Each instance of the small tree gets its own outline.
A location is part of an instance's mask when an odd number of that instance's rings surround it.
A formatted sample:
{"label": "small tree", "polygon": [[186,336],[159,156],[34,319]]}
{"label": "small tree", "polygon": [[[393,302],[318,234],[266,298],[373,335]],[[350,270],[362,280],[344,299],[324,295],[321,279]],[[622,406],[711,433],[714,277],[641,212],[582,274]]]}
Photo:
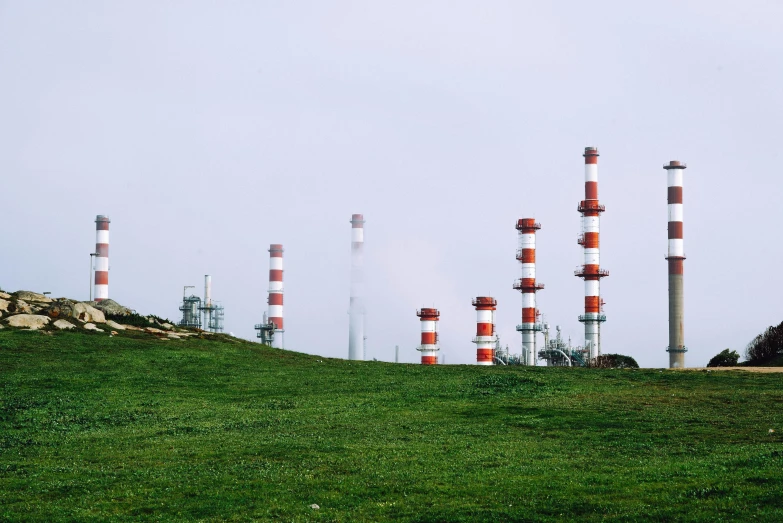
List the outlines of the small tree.
{"label": "small tree", "polygon": [[748,345],[745,352],[745,356],[749,363],[764,363],[783,353],[783,322],[777,326],[771,326],[764,332],[755,337]]}
{"label": "small tree", "polygon": [[735,351],[731,350],[727,348],[712,358],[707,365],[707,367],[729,367],[736,366],[738,362],[739,358],[739,354]]}
{"label": "small tree", "polygon": [[606,354],[597,357],[591,362],[590,366],[596,368],[615,368],[619,369],[632,368],[639,368],[638,364],[633,357],[617,354]]}

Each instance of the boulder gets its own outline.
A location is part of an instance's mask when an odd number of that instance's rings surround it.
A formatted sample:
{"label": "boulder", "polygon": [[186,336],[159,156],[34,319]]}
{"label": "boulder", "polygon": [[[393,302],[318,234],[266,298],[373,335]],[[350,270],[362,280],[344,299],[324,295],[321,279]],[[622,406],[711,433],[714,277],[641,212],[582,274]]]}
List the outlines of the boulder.
{"label": "boulder", "polygon": [[151,327],[146,327],[148,328],[144,328],[144,331],[151,334],[160,335],[164,335],[167,333],[166,332],[160,329],[155,328]]}
{"label": "boulder", "polygon": [[78,302],[73,305],[73,310],[72,317],[84,321],[89,322],[104,323],[106,322],[104,313],[92,306],[86,303]]}
{"label": "boulder", "polygon": [[52,318],[69,318],[73,317],[73,307],[75,302],[64,298],[60,298],[51,303],[43,312],[45,314]]}
{"label": "boulder", "polygon": [[98,302],[89,302],[90,305],[101,311],[106,315],[120,315],[127,316],[133,314],[132,310],[119,304],[115,301],[110,299],[106,299]]}
{"label": "boulder", "polygon": [[66,320],[62,319],[61,319],[54,321],[53,325],[57,328],[61,330],[68,329],[72,329],[76,327],[71,323]]}
{"label": "boulder", "polygon": [[101,331],[95,324],[91,323],[87,323],[84,325],[84,329],[86,330]]}
{"label": "boulder", "polygon": [[124,330],[127,328],[126,327],[112,320],[107,320],[106,324],[110,327],[114,329],[120,330]]}
{"label": "boulder", "polygon": [[11,295],[7,293],[0,291],[0,298],[7,299],[11,298]]}
{"label": "boulder", "polygon": [[169,333],[167,336],[168,338],[173,339],[181,339],[179,335],[173,333]]}
{"label": "boulder", "polygon": [[14,314],[29,314],[33,313],[33,308],[26,302],[22,300],[16,300],[10,302],[8,308],[8,312]]}
{"label": "boulder", "polygon": [[10,326],[27,328],[30,330],[36,330],[48,325],[50,318],[42,315],[22,314],[18,314],[5,319],[6,323]]}
{"label": "boulder", "polygon": [[53,300],[42,294],[29,291],[18,291],[12,294],[19,300],[23,300],[29,302],[34,302],[51,303]]}
{"label": "boulder", "polygon": [[8,308],[11,303],[11,302],[5,299],[0,298],[0,311],[4,311],[7,312]]}
{"label": "boulder", "polygon": [[174,326],[172,324],[168,323],[164,323],[160,325],[166,330],[170,330],[174,329]]}

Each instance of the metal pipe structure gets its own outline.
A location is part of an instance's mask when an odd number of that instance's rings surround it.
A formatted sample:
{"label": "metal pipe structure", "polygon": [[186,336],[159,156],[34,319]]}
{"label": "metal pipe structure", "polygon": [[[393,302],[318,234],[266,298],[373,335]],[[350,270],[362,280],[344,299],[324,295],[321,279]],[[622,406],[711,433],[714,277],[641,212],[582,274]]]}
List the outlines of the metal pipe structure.
{"label": "metal pipe structure", "polygon": [[95,262],[94,285],[94,300],[98,302],[109,298],[109,292],[108,288],[109,278],[109,228],[110,220],[108,216],[98,215],[96,218],[96,239]]}
{"label": "metal pipe structure", "polygon": [[365,221],[362,214],[353,214],[351,221],[351,273],[349,315],[349,360],[364,360],[365,356],[364,345],[364,331],[365,323],[363,267],[364,235],[364,225]]}
{"label": "metal pipe structure", "polygon": [[521,278],[514,283],[513,288],[522,292],[522,323],[515,328],[522,334],[522,365],[535,365],[537,356],[536,349],[536,332],[542,331],[542,324],[537,322],[538,312],[536,304],[536,291],[544,288],[544,285],[536,282],[536,231],[542,227],[534,218],[524,218],[518,220],[516,227],[518,233],[518,246],[516,257],[521,265]]}
{"label": "metal pipe structure", "polygon": [[423,308],[416,312],[421,321],[421,344],[417,349],[421,354],[421,364],[426,365],[431,365],[438,364],[438,353],[440,349],[438,345],[438,323],[440,314],[438,310],[433,308]]}
{"label": "metal pipe structure", "polygon": [[495,353],[494,346],[496,341],[495,330],[495,312],[497,305],[497,301],[491,297],[478,297],[471,301],[477,312],[477,328],[476,337],[472,340],[477,346],[477,365],[492,365]]}
{"label": "metal pipe structure", "polygon": [[667,172],[668,184],[668,254],[666,258],[668,262],[669,318],[669,344],[667,348],[670,368],[683,368],[685,364],[685,353],[687,349],[684,343],[684,263],[685,259],[683,233],[683,176],[686,165],[678,161],[671,161],[663,167]]}
{"label": "metal pipe structure", "polygon": [[284,349],[283,297],[283,246],[280,244],[271,244],[269,249],[270,257],[268,307],[268,322],[273,323],[275,328],[272,343],[272,348]]}
{"label": "metal pipe structure", "polygon": [[598,151],[596,147],[586,147],[584,152],[585,164],[585,199],[579,203],[578,210],[582,217],[582,232],[577,242],[584,247],[584,264],[574,272],[576,276],[584,279],[585,287],[584,314],[579,316],[579,321],[583,323],[585,328],[585,347],[589,352],[590,361],[601,355],[600,328],[602,323],[606,321],[606,316],[602,312],[603,304],[600,295],[600,282],[601,278],[608,276],[609,272],[600,268],[599,241],[600,216],[605,210],[605,206],[599,203],[598,194]]}

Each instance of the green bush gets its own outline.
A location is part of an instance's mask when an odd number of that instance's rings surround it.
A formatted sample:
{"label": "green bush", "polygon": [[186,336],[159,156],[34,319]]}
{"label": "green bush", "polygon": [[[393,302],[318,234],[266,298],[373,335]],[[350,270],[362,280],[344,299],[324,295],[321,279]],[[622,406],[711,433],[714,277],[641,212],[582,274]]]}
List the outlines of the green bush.
{"label": "green bush", "polygon": [[777,326],[771,326],[764,332],[755,337],[748,345],[745,352],[745,356],[749,363],[754,364],[765,363],[775,358],[779,355],[783,354],[783,322]]}
{"label": "green bush", "polygon": [[731,350],[727,348],[712,358],[707,365],[707,367],[729,367],[736,366],[738,362],[739,358],[739,354],[735,351]]}
{"label": "green bush", "polygon": [[599,356],[592,362],[591,367],[600,368],[615,368],[619,369],[630,368],[639,368],[638,364],[633,357],[617,354],[607,354]]}

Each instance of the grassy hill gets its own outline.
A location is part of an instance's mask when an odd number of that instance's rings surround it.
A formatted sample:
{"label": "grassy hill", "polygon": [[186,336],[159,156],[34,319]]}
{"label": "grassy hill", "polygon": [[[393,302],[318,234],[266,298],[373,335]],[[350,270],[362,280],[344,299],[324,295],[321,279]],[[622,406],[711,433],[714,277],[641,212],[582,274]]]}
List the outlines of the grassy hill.
{"label": "grassy hill", "polygon": [[783,520],[783,398],[782,375],[735,372],[690,372],[408,365],[334,360],[271,349],[220,335],[217,339],[162,340],[128,333],[110,338],[105,334],[23,332],[6,329],[0,335],[0,520],[49,521],[95,520],[314,521],[417,521],[676,520],[680,521]]}

